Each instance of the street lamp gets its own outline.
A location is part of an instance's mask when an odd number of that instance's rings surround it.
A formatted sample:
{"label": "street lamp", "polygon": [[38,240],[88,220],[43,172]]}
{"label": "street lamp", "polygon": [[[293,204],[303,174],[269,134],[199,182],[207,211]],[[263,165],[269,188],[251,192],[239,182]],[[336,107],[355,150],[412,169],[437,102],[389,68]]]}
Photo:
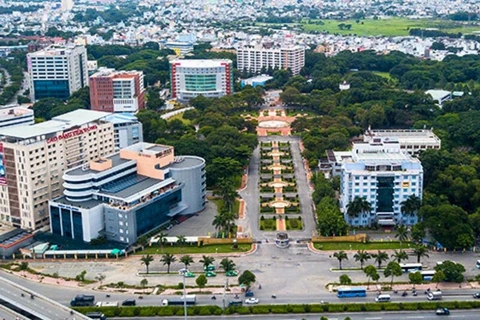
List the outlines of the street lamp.
{"label": "street lamp", "polygon": [[187,309],[186,292],[186,284],[185,282],[186,274],[188,271],[189,270],[185,268],[184,272],[182,273],[183,277],[183,291],[184,309],[184,319],[187,320]]}
{"label": "street lamp", "polygon": [[226,278],[226,282],[224,287],[223,296],[223,310],[227,309],[226,308],[226,291],[228,287],[228,278]]}

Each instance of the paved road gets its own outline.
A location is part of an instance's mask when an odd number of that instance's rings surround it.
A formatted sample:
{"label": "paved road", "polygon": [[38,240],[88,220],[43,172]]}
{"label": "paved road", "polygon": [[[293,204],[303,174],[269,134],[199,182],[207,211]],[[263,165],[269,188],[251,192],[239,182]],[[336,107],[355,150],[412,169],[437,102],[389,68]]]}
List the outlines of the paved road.
{"label": "paved road", "polygon": [[24,320],[26,318],[19,314],[5,307],[0,305],[0,319],[5,320],[13,320],[17,318]]}
{"label": "paved road", "polygon": [[[303,319],[310,320],[317,320],[321,317],[324,316],[331,320],[343,320],[348,316],[352,320],[381,320],[416,319],[427,320],[440,319],[434,313],[433,311],[426,311],[424,312],[410,312],[372,313],[360,313],[326,314],[303,314],[281,315],[233,315],[217,317],[211,317],[214,319],[246,319],[279,320],[299,320]],[[478,310],[463,311],[465,310],[453,310],[450,316],[445,318],[448,319],[477,320],[479,319]],[[126,320],[142,320],[143,318],[136,317],[138,318],[113,318],[111,319]],[[188,319],[203,319],[206,317],[193,316],[189,316]],[[185,319],[182,317],[169,317],[170,320],[180,320]],[[153,319],[157,320],[164,319],[164,317],[152,317],[148,319]]]}
{"label": "paved road", "polygon": [[[0,277],[0,299],[19,307],[25,311],[38,317],[45,320],[56,319],[88,319],[88,318],[77,313],[73,314],[70,313],[70,309],[60,305],[56,302],[44,297],[33,290],[18,285],[16,281],[14,282],[10,281],[4,277]],[[32,293],[34,296],[33,300],[31,297]]]}

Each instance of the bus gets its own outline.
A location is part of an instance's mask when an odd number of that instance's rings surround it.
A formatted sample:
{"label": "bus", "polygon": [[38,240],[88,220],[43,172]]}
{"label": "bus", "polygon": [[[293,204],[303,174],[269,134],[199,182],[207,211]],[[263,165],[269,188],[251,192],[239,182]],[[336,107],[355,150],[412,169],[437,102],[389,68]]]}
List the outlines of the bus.
{"label": "bus", "polygon": [[436,272],[435,270],[429,270],[427,271],[422,271],[420,272],[422,276],[424,282],[425,281],[431,281]]}
{"label": "bus", "polygon": [[185,298],[183,296],[179,297],[174,297],[166,299],[163,300],[162,303],[163,306],[176,305],[185,305],[183,304],[190,305],[195,305],[196,303],[196,295],[186,295]]}
{"label": "bus", "polygon": [[355,288],[339,288],[337,292],[337,296],[338,298],[349,297],[365,297],[366,295],[366,289],[362,287],[359,287]]}
{"label": "bus", "polygon": [[404,272],[412,272],[421,271],[422,269],[422,264],[420,263],[411,263],[409,264],[400,264],[403,273]]}

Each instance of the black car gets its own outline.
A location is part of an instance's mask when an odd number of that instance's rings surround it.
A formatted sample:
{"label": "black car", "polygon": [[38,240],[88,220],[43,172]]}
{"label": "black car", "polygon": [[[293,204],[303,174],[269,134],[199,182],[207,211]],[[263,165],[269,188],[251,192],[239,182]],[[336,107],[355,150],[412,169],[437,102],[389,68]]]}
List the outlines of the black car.
{"label": "black car", "polygon": [[473,294],[473,298],[478,299],[480,299],[480,292],[475,293]]}
{"label": "black car", "polygon": [[126,299],[128,300],[124,300],[122,303],[122,306],[135,306],[136,304],[136,300],[134,299]]}

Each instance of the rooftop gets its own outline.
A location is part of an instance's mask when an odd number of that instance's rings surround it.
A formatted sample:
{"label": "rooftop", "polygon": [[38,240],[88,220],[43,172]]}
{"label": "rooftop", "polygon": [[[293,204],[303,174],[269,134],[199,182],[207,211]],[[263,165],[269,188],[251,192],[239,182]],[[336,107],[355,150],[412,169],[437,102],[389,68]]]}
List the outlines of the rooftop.
{"label": "rooftop", "polygon": [[[65,174],[76,176],[91,174],[95,174],[99,172],[100,171],[92,170],[87,166],[82,165],[72,169],[65,171]],[[112,168],[128,162],[132,162],[133,164],[133,160],[125,159],[121,158],[119,153],[116,153],[105,158],[112,160]],[[102,162],[102,159],[97,160]]]}
{"label": "rooftop", "polygon": [[138,122],[138,120],[136,116],[134,114],[130,113],[114,113],[107,116],[106,116],[105,120],[114,124],[129,123]]}
{"label": "rooftop", "polygon": [[180,67],[197,68],[206,68],[221,67],[223,63],[224,64],[231,64],[232,62],[231,60],[227,59],[197,59],[199,60],[191,59],[176,59],[169,62],[172,64],[179,64]]}
{"label": "rooftop", "polygon": [[56,44],[58,45],[51,45],[41,50],[34,52],[28,54],[28,55],[33,57],[50,56],[67,55],[71,54],[74,49],[78,47],[82,47],[84,46],[75,45],[69,44],[71,45],[60,45]]}
{"label": "rooftop", "polygon": [[73,127],[80,126],[100,120],[111,113],[80,109],[53,118],[48,121],[36,124],[30,125],[1,128],[0,131],[0,136],[13,137],[19,139],[26,139],[49,134],[67,131]]}
{"label": "rooftop", "polygon": [[432,130],[428,130],[424,129],[420,130],[408,129],[380,129],[378,130],[370,130],[365,133],[364,138],[365,141],[368,141],[374,137],[385,137],[396,138],[400,144],[412,143],[439,143],[440,139],[434,134]]}
{"label": "rooftop", "polygon": [[259,75],[257,76],[245,79],[242,79],[242,81],[247,82],[265,82],[270,80],[274,78],[273,77],[268,75]]}
{"label": "rooftop", "polygon": [[9,231],[1,235],[0,236],[0,247],[8,247],[26,238],[34,236],[32,234],[24,230],[20,229],[15,229],[10,231]]}
{"label": "rooftop", "polygon": [[424,93],[431,95],[434,101],[435,100],[441,100],[447,96],[451,95],[451,92],[449,91],[444,90],[432,89],[433,90],[428,90]]}
{"label": "rooftop", "polygon": [[172,179],[160,180],[147,177],[139,175],[134,175],[135,180],[132,182],[126,181],[124,186],[120,183],[115,182],[111,189],[107,190],[105,188],[105,184],[98,193],[108,195],[126,200],[131,197],[149,188],[160,184],[165,185],[171,184],[174,180]]}
{"label": "rooftop", "polygon": [[80,202],[76,202],[70,201],[64,196],[62,196],[62,197],[54,199],[53,201],[57,203],[74,207],[79,207],[89,209],[93,208],[103,203],[102,201],[93,199]]}
{"label": "rooftop", "polygon": [[131,70],[132,71],[120,70],[116,70],[112,68],[108,68],[100,67],[97,72],[90,76],[90,78],[107,77],[116,77],[121,78],[122,75],[129,76],[129,77],[142,73],[141,71]]}
{"label": "rooftop", "polygon": [[200,166],[206,162],[201,158],[193,156],[178,156],[176,157],[175,158],[175,162],[172,163],[167,167],[175,169],[191,168],[196,166]]}

